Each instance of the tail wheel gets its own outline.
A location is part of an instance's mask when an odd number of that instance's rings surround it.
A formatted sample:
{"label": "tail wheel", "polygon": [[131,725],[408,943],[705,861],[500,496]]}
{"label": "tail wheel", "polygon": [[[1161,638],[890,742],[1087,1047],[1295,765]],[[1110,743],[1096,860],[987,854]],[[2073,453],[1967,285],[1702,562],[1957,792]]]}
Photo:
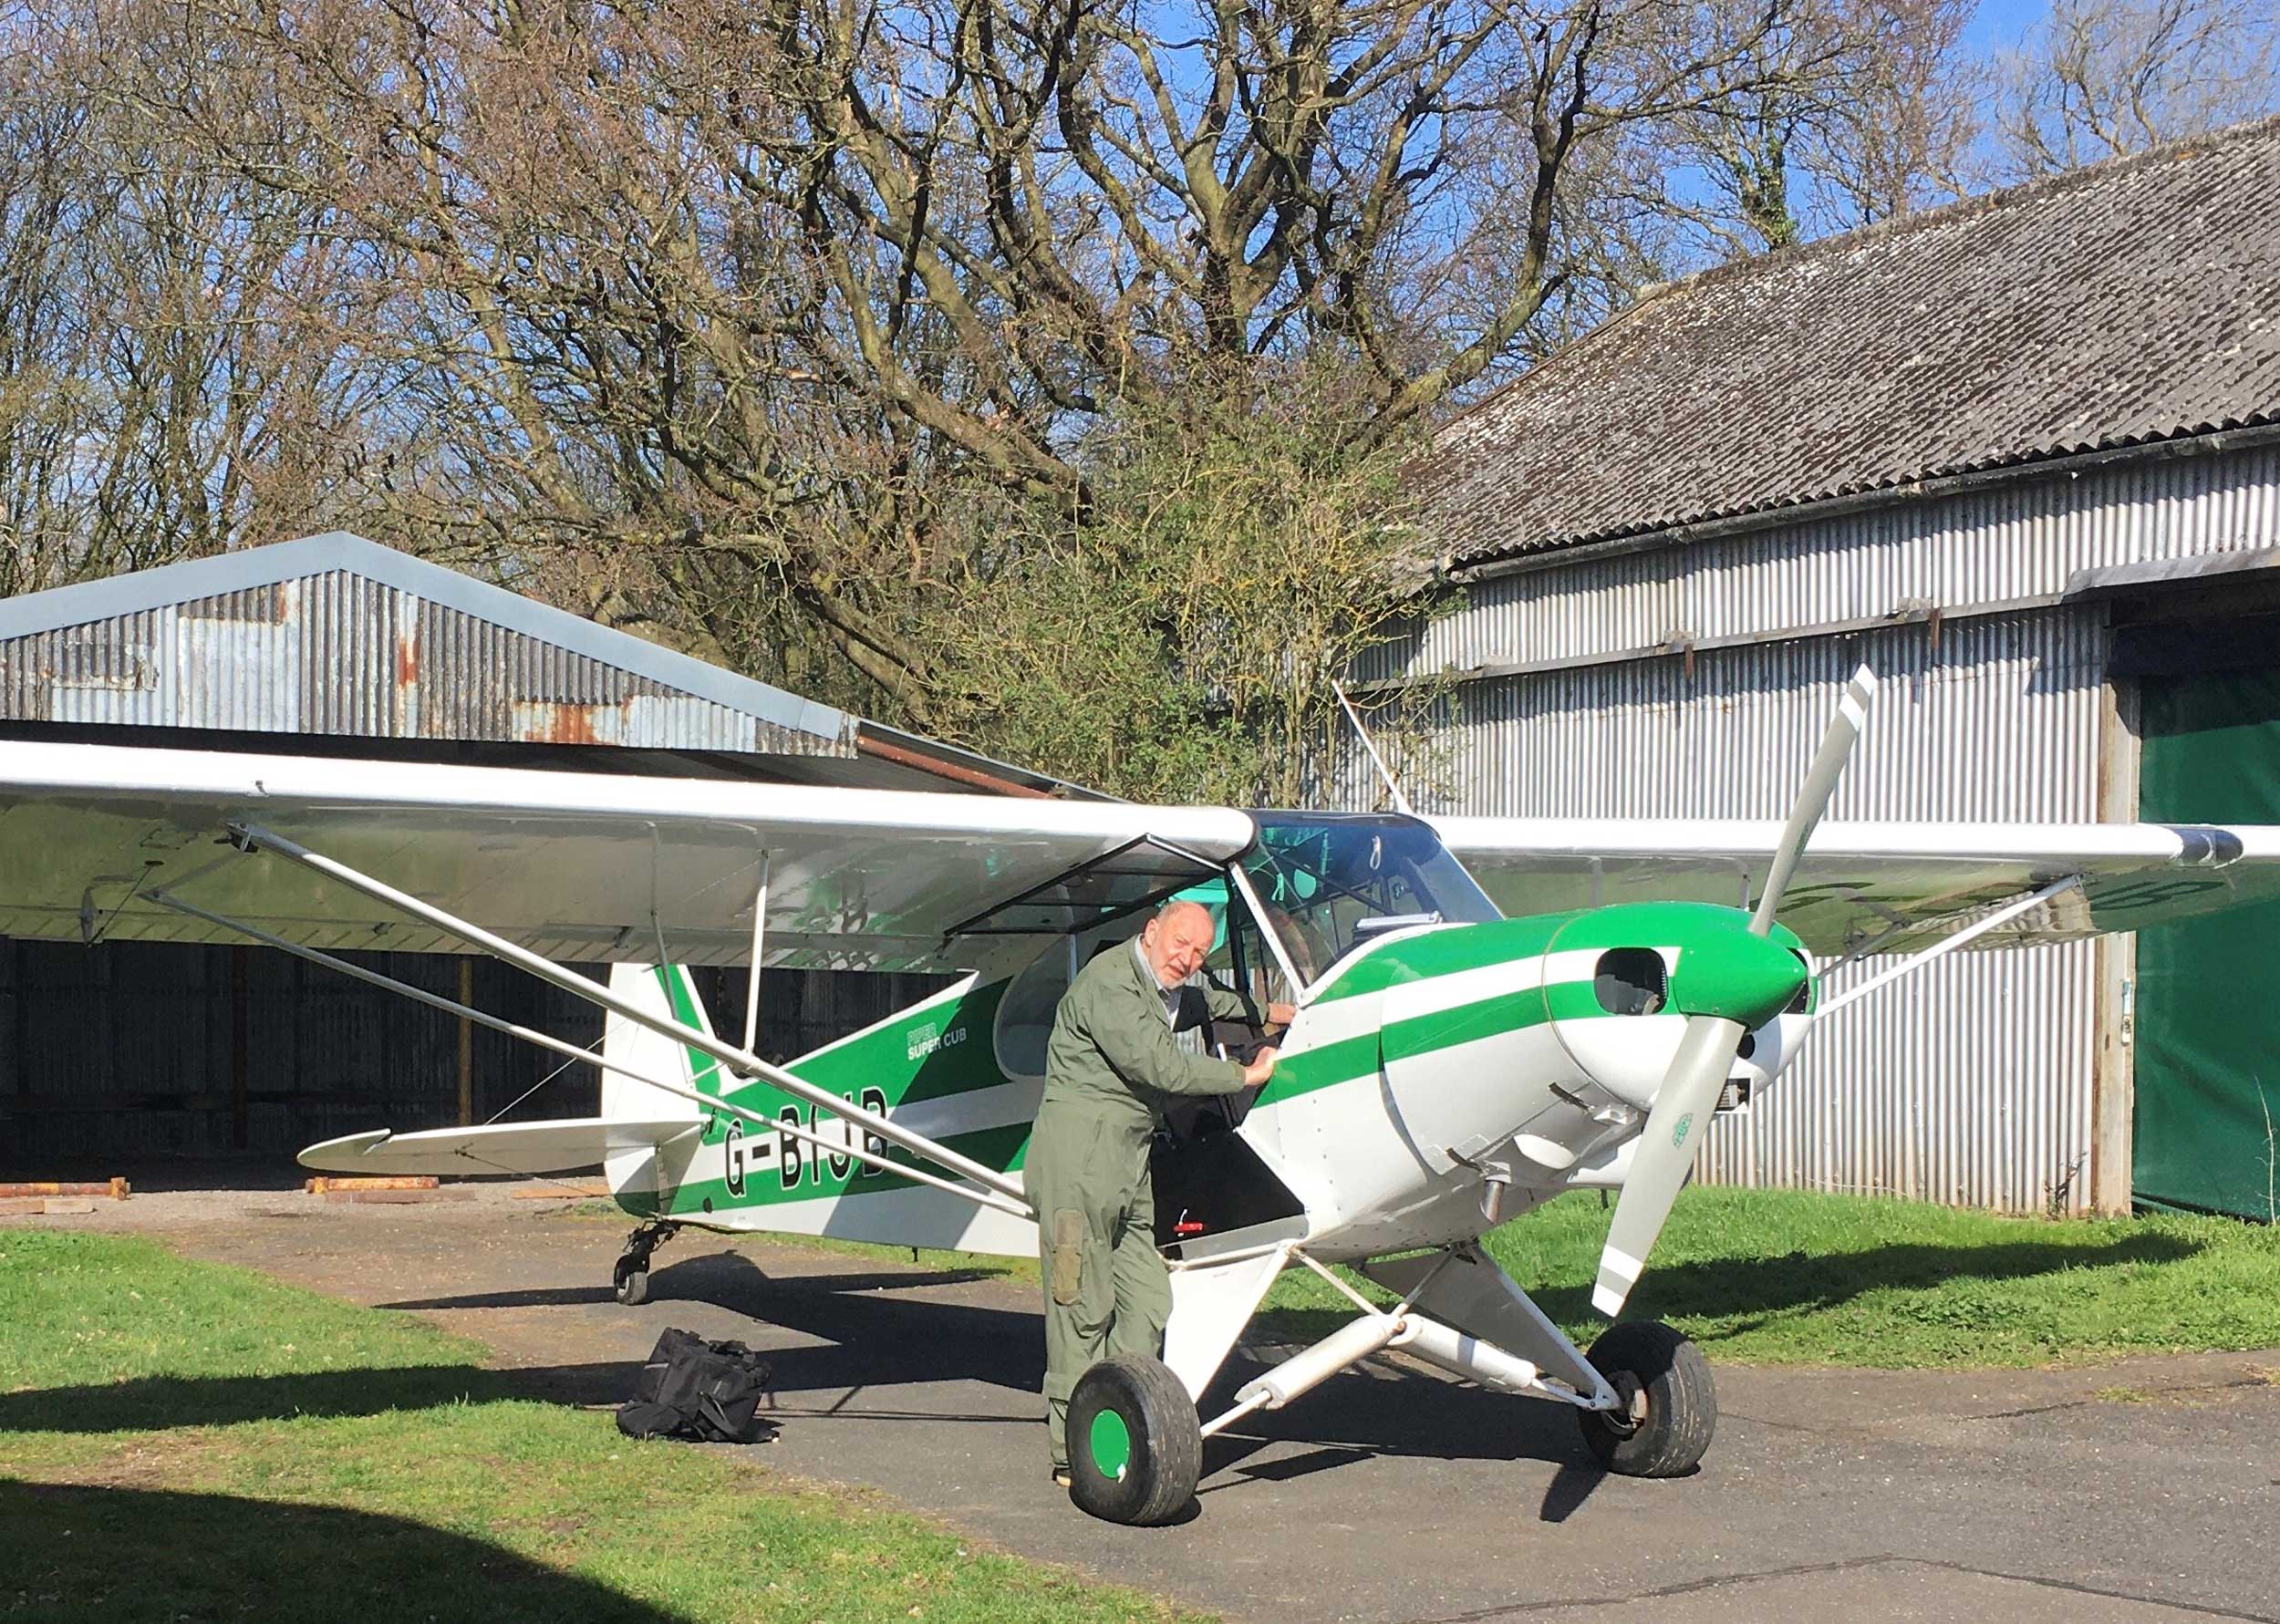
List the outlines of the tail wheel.
{"label": "tail wheel", "polygon": [[1587,1357],[1623,1400],[1623,1408],[1612,1412],[1580,1411],[1577,1415],[1587,1444],[1602,1467],[1619,1474],[1654,1478],[1679,1476],[1692,1471],[1705,1453],[1716,1426],[1716,1400],[1709,1365],[1694,1344],[1670,1326],[1657,1321],[1638,1321],[1613,1326],[1593,1343]]}
{"label": "tail wheel", "polygon": [[613,1270],[613,1284],[616,1299],[623,1305],[633,1306],[646,1302],[648,1293],[648,1274],[646,1259],[627,1256],[619,1257]]}
{"label": "tail wheel", "polygon": [[1202,1441],[1197,1411],[1182,1382],[1161,1360],[1126,1354],[1098,1362],[1083,1372],[1072,1392],[1066,1419],[1071,1464],[1071,1498],[1081,1509],[1105,1520],[1133,1526],[1157,1526],[1179,1515],[1192,1503],[1201,1469]]}

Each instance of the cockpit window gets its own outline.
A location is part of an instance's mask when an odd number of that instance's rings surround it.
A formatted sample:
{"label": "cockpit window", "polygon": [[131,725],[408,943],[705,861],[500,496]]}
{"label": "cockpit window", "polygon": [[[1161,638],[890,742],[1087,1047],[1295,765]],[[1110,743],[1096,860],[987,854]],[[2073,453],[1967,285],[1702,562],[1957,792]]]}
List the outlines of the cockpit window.
{"label": "cockpit window", "polygon": [[1310,984],[1338,959],[1374,934],[1429,922],[1478,923],[1500,917],[1494,905],[1425,824],[1403,817],[1327,818],[1255,813],[1260,839],[1244,865],[1265,909],[1265,924],[1276,933],[1302,982]]}

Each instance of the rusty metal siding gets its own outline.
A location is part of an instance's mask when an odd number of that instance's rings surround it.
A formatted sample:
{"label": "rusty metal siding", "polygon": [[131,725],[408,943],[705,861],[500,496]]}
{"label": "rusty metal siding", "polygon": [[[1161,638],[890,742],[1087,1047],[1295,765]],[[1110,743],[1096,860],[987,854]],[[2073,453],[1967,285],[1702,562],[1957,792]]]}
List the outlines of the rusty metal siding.
{"label": "rusty metal siding", "polygon": [[341,736],[610,744],[657,750],[840,753],[852,746],[788,727],[345,570],[337,570],[0,641],[0,716],[18,719]]}
{"label": "rusty metal siding", "polygon": [[1557,564],[1478,582],[1466,588],[1464,601],[1358,674],[1389,677],[1518,663],[1587,661],[1684,641],[1760,636],[1840,622],[1921,615],[1934,607],[1952,616],[2027,599],[2057,598],[2077,571],[2178,557],[2280,546],[2280,445],[2266,444],[2227,452],[2117,463],[2080,473],[2033,477],[1929,502],[1896,496],[1885,505],[1712,540]]}

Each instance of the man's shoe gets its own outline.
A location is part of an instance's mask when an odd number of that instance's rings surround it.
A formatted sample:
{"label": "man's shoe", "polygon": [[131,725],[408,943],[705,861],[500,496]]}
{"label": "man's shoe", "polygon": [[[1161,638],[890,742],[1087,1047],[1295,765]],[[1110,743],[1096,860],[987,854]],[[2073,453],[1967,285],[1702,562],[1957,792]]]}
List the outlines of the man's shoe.
{"label": "man's shoe", "polygon": [[1073,1482],[1070,1468],[1063,1466],[1052,1467],[1050,1474],[1052,1484],[1065,1489],[1071,1487]]}

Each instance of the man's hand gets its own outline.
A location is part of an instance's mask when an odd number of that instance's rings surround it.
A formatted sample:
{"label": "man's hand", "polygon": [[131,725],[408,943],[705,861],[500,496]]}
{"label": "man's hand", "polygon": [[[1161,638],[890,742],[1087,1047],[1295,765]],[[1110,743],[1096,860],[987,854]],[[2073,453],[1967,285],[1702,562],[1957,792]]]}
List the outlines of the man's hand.
{"label": "man's hand", "polygon": [[1274,1046],[1262,1047],[1243,1072],[1243,1081],[1246,1087],[1257,1087],[1267,1081],[1271,1075],[1279,1056],[1279,1050]]}
{"label": "man's hand", "polygon": [[1297,1011],[1295,1006],[1288,1003],[1270,1003],[1267,1008],[1266,1016],[1267,1025],[1277,1028],[1288,1028],[1295,1019]]}

